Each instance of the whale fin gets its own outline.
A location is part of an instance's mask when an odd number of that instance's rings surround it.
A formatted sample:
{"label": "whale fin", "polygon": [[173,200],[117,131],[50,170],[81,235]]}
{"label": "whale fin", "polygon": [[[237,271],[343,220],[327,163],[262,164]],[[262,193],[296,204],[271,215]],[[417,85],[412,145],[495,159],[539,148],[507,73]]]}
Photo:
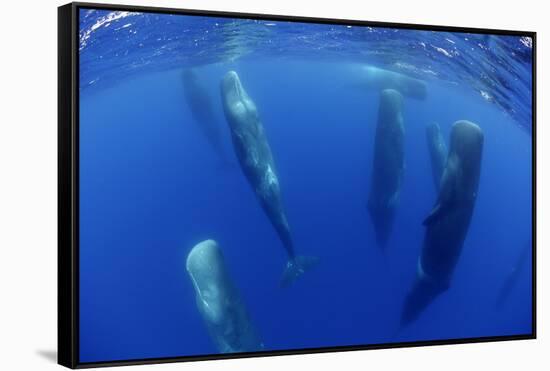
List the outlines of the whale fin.
{"label": "whale fin", "polygon": [[439,219],[445,214],[445,210],[441,205],[441,203],[437,203],[430,213],[424,220],[422,224],[425,226],[432,224]]}
{"label": "whale fin", "polygon": [[458,179],[457,174],[459,170],[455,162],[449,160],[446,168],[441,178],[440,191],[437,202],[433,209],[423,222],[423,226],[427,226],[439,220],[454,208],[458,207],[456,192],[458,187],[457,183]]}
{"label": "whale fin", "polygon": [[289,259],[286,266],[280,283],[281,287],[287,287],[291,285],[296,279],[308,270],[313,267],[317,265],[319,261],[319,257],[309,256],[296,256],[296,257]]}
{"label": "whale fin", "polygon": [[451,212],[461,207],[459,203],[455,201],[446,203],[438,202],[430,213],[424,220],[422,224],[426,226],[430,225],[440,220]]}

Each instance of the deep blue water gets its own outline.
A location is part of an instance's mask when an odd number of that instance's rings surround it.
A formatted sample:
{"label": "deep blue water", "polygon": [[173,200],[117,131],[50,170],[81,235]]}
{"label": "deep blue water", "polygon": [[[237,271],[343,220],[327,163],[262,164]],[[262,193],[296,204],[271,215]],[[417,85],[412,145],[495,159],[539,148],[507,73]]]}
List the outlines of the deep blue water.
{"label": "deep blue water", "polygon": [[[240,292],[266,350],[276,350],[505,335],[529,334],[532,325],[531,258],[524,261],[504,303],[496,304],[500,290],[531,237],[531,50],[528,38],[472,35],[323,25],[237,21],[180,16],[81,11],[80,94],[80,361],[85,362],[213,354],[217,352],[195,304],[195,293],[184,264],[193,245],[210,237],[218,242],[234,282]],[[479,190],[472,221],[449,290],[436,299],[416,321],[396,335],[404,299],[414,280],[424,233],[422,222],[434,205],[437,194],[433,184],[425,131],[427,123],[438,121],[448,145],[451,125],[460,118],[478,123],[485,135]],[[320,257],[320,264],[286,289],[278,286],[287,255],[241,171],[235,157],[220,97],[220,80],[229,69],[237,71],[245,88],[256,105],[275,159],[286,212],[297,252]],[[378,91],[353,86],[355,64],[371,64],[426,81],[426,100],[404,99],[405,169],[400,201],[386,255],[377,247],[367,207],[378,109]],[[227,161],[222,161],[206,140],[187,103],[181,72],[191,66],[200,72],[201,82],[209,93]]]}

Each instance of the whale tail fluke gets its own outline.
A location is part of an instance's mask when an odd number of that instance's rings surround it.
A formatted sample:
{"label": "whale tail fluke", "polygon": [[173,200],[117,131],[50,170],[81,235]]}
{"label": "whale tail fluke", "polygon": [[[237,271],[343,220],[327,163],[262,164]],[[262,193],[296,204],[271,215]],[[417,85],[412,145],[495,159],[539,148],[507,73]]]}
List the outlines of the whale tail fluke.
{"label": "whale tail fluke", "polygon": [[308,270],[316,266],[319,261],[319,257],[309,256],[296,256],[296,257],[289,259],[285,268],[281,281],[281,287],[287,287],[291,285],[296,279]]}

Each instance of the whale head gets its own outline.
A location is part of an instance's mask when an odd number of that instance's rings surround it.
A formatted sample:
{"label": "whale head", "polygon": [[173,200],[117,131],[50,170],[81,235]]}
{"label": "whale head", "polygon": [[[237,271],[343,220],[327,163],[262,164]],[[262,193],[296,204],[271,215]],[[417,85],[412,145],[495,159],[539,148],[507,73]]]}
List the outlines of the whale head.
{"label": "whale head", "polygon": [[194,246],[187,257],[186,264],[186,268],[190,275],[197,279],[196,276],[200,276],[201,280],[216,281],[220,279],[223,273],[223,257],[216,241],[210,239],[201,242]]}
{"label": "whale head", "polygon": [[450,172],[458,175],[459,185],[454,188],[455,198],[465,201],[469,201],[469,204],[476,199],[479,184],[484,136],[480,127],[473,123],[468,121],[458,121],[453,124],[451,135],[451,142],[448,159],[448,165],[451,160],[460,171]]}
{"label": "whale head", "polygon": [[384,117],[391,117],[395,115],[401,115],[403,107],[403,98],[402,94],[398,91],[394,89],[383,89],[380,94],[380,115]]}
{"label": "whale head", "polygon": [[225,105],[230,108],[234,111],[236,110],[243,111],[246,109],[245,105],[245,101],[249,99],[243,87],[238,74],[234,71],[229,71],[223,78],[221,84],[222,99],[223,99]]}
{"label": "whale head", "polygon": [[186,268],[194,287],[197,297],[197,302],[201,310],[211,323],[217,323],[221,321],[223,314],[223,292],[219,288],[224,287],[226,274],[223,257],[216,241],[212,240],[205,240],[196,245],[187,256],[186,264]]}
{"label": "whale head", "polygon": [[221,84],[221,91],[223,106],[230,125],[233,131],[239,131],[243,128],[255,129],[259,121],[258,113],[255,105],[242,86],[239,76],[235,71],[229,71],[223,78]]}
{"label": "whale head", "polygon": [[221,85],[222,92],[224,96],[227,100],[234,101],[240,99],[240,95],[243,89],[240,79],[238,75],[235,71],[230,71],[225,74],[222,80]]}
{"label": "whale head", "polygon": [[261,350],[263,345],[251,322],[246,308],[236,288],[233,284],[224,260],[223,255],[216,241],[212,240],[205,240],[194,246],[187,256],[186,263],[186,268],[195,289],[197,307],[207,327],[212,339],[221,353],[229,353]]}
{"label": "whale head", "polygon": [[454,123],[451,132],[451,139],[450,152],[455,154],[462,159],[465,164],[479,164],[481,160],[481,156],[484,138],[483,132],[479,126],[469,121],[463,120]]}

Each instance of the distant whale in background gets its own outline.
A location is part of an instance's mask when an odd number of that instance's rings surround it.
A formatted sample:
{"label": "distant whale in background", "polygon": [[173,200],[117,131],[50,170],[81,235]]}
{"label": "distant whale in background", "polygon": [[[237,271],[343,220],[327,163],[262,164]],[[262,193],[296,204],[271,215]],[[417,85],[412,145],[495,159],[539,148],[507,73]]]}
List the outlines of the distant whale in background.
{"label": "distant whale in background", "polygon": [[195,69],[189,68],[182,72],[185,98],[191,112],[193,118],[202,133],[221,160],[226,162],[226,155],[224,151],[222,132],[221,126],[214,114],[214,109],[212,105],[213,101],[205,87],[201,84],[199,76]]}
{"label": "distant whale in background", "polygon": [[461,253],[464,241],[468,231],[477,196],[480,174],[484,137],[481,129],[475,124],[468,121],[456,121],[452,128],[449,153],[440,186],[439,195],[434,208],[423,223],[426,228],[424,240],[417,268],[417,275],[414,285],[406,297],[401,319],[402,327],[417,319],[421,312],[440,294],[448,289],[452,275]]}
{"label": "distant whale in background", "polygon": [[532,243],[530,239],[529,241],[523,248],[518,258],[514,265],[505,278],[502,287],[501,287],[497,296],[496,305],[498,307],[502,307],[506,301],[514,287],[515,287],[520,276],[528,260],[529,255],[532,250]]}
{"label": "distant whale in background", "polygon": [[225,116],[229,124],[234,150],[243,172],[256,195],[262,207],[275,229],[288,255],[288,262],[281,282],[281,286],[287,286],[291,283],[306,270],[317,263],[318,259],[314,257],[296,256],[294,249],[289,227],[282,203],[280,187],[271,150],[255,105],[244,89],[236,72],[230,71],[224,77],[221,83],[221,94]]}
{"label": "distant whale in background", "polygon": [[373,223],[378,245],[382,248],[386,247],[392,228],[396,209],[399,203],[400,194],[404,171],[404,129],[402,112],[403,104],[403,99],[400,93],[392,89],[387,89],[381,92],[374,148],[374,155],[369,198],[367,207]]}
{"label": "distant whale in background", "polygon": [[426,134],[432,170],[434,185],[437,192],[438,192],[447,157],[447,148],[439,126],[437,123],[432,123],[427,125],[426,130]]}
{"label": "distant whale in background", "polygon": [[376,89],[380,91],[387,89],[393,89],[398,91],[404,96],[420,100],[424,100],[427,95],[427,89],[426,85],[423,81],[407,76],[403,74],[368,65],[361,65],[357,74],[357,81],[361,86],[365,86],[371,89]]}
{"label": "distant whale in background", "polygon": [[221,252],[216,242],[212,240],[206,240],[196,245],[187,256],[186,268],[196,293],[196,305],[208,329],[210,335],[220,353],[252,352],[262,350],[263,346],[251,322],[249,315],[237,289],[234,285],[227,269]]}

